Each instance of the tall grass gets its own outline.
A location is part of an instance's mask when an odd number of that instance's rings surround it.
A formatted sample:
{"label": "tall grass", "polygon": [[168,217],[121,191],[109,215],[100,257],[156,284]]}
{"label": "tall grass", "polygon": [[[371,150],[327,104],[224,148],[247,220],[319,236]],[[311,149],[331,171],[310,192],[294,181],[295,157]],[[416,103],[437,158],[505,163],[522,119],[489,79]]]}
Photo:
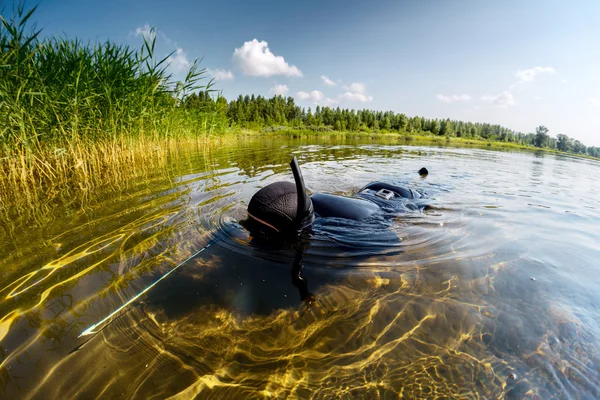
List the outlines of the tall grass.
{"label": "tall grass", "polygon": [[0,14],[0,206],[7,209],[23,203],[33,206],[49,200],[58,193],[88,192],[108,179],[124,178],[123,170],[142,163],[150,167],[165,156],[156,153],[166,148],[173,149],[174,139],[194,140],[206,133],[225,130],[227,122],[217,110],[194,110],[180,106],[191,91],[199,90],[212,91],[212,80],[206,80],[206,69],[200,69],[198,59],[193,63],[183,80],[176,82],[169,72],[169,56],[156,58],[154,33],[138,50],[108,41],[104,43],[84,43],[77,39],[57,38],[40,39],[40,33],[30,21],[36,8],[27,9],[20,3],[13,6],[11,18]]}

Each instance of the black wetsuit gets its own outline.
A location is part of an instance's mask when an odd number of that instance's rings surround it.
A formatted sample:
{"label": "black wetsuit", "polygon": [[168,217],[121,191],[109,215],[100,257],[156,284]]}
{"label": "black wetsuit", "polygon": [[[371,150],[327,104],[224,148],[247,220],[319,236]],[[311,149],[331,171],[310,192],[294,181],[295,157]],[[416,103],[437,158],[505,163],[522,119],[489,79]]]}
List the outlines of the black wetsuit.
{"label": "black wetsuit", "polygon": [[423,195],[415,190],[409,189],[383,182],[373,182],[366,186],[353,197],[347,197],[328,194],[317,193],[310,196],[314,208],[314,212],[320,217],[327,217],[342,218],[354,220],[363,220],[369,217],[398,198],[415,200],[410,202],[403,202],[403,207],[414,210],[425,207],[419,199],[423,199]]}

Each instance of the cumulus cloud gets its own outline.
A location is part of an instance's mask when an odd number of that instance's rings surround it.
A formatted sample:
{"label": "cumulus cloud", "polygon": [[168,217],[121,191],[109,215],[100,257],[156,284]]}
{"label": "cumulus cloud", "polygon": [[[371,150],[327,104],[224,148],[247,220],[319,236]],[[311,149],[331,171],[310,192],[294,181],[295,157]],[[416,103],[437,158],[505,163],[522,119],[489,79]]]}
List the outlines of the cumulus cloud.
{"label": "cumulus cloud", "polygon": [[588,103],[593,105],[596,106],[600,107],[600,98],[589,98],[588,101]]}
{"label": "cumulus cloud", "polygon": [[535,79],[537,75],[544,73],[554,74],[557,71],[552,67],[543,67],[537,66],[529,69],[519,70],[515,75],[518,80],[518,83],[526,83],[531,82]]}
{"label": "cumulus cloud", "polygon": [[296,66],[288,64],[282,56],[277,56],[271,52],[266,41],[260,41],[254,39],[251,41],[245,42],[242,46],[234,50],[233,59],[234,63],[247,75],[254,76],[268,77],[276,75],[280,75],[294,77],[303,77],[302,72]]}
{"label": "cumulus cloud", "polygon": [[338,104],[339,102],[339,100],[334,99],[330,98],[326,98],[324,102],[324,104],[329,106],[331,105]]}
{"label": "cumulus cloud", "polygon": [[141,27],[136,28],[135,32],[135,36],[141,36],[145,38],[146,40],[153,41],[156,36],[156,30],[149,25],[150,24],[146,24]]}
{"label": "cumulus cloud", "polygon": [[279,84],[270,89],[271,93],[275,94],[276,95],[285,95],[289,90],[288,86],[283,84]]}
{"label": "cumulus cloud", "polygon": [[335,82],[330,79],[326,76],[322,75],[321,78],[323,81],[325,85],[330,86],[335,86],[336,84]]}
{"label": "cumulus cloud", "polygon": [[182,48],[177,48],[173,55],[168,57],[167,61],[170,65],[176,72],[180,72],[189,69],[191,63],[189,59],[188,60],[187,55]]}
{"label": "cumulus cloud", "polygon": [[437,100],[443,102],[448,103],[459,102],[463,102],[471,100],[471,96],[467,95],[468,94],[456,95],[446,95],[438,94],[436,97]]}
{"label": "cumulus cloud", "polygon": [[490,103],[498,107],[505,108],[509,108],[507,107],[518,105],[512,93],[508,91],[504,91],[497,95],[488,95],[482,96],[482,100]]}
{"label": "cumulus cloud", "polygon": [[353,82],[348,86],[344,86],[345,89],[351,92],[359,94],[365,94],[366,90],[366,87],[364,83],[358,82]]}
{"label": "cumulus cloud", "polygon": [[[520,90],[522,87],[521,85],[527,84],[534,81],[539,74],[555,74],[556,72],[555,68],[551,67],[545,67],[537,66],[529,69],[518,70],[515,75],[517,82],[509,86],[508,90],[504,91],[497,95],[486,95],[480,98],[483,100],[490,103],[498,107],[507,108],[518,104],[512,92],[516,90]],[[533,98],[537,101],[541,99]]]}
{"label": "cumulus cloud", "polygon": [[210,70],[210,69],[206,71],[216,80],[231,80],[235,79],[233,73],[229,70],[220,69]]}
{"label": "cumulus cloud", "polygon": [[373,96],[368,96],[364,94],[360,93],[347,92],[341,95],[340,94],[340,98],[345,100],[361,102],[369,102],[373,100]]}
{"label": "cumulus cloud", "polygon": [[321,92],[316,90],[312,90],[314,91],[308,92],[300,91],[296,93],[296,97],[300,100],[309,100],[314,102],[318,102],[325,98],[324,94]]}
{"label": "cumulus cloud", "polygon": [[366,84],[359,82],[354,82],[349,85],[343,87],[348,91],[345,93],[340,95],[338,99],[358,102],[369,102],[373,100],[373,97],[366,94]]}

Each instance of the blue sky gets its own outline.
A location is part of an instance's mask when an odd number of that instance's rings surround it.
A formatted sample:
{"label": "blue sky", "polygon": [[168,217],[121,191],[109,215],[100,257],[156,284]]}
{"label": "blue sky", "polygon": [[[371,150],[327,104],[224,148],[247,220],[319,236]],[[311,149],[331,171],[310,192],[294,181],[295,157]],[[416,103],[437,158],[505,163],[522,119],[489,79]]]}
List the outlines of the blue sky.
{"label": "blue sky", "polygon": [[191,60],[203,57],[202,63],[217,80],[216,85],[228,99],[251,93],[267,96],[277,93],[294,96],[300,105],[313,107],[317,104],[393,111],[413,115],[495,123],[523,132],[531,132],[540,124],[547,125],[552,135],[564,133],[589,145],[600,145],[600,1],[509,0],[335,1],[112,1],[41,0],[35,19],[45,35],[63,35],[95,41],[108,39],[137,46],[150,27],[158,28],[157,45],[160,55],[175,51],[171,71],[180,75]]}

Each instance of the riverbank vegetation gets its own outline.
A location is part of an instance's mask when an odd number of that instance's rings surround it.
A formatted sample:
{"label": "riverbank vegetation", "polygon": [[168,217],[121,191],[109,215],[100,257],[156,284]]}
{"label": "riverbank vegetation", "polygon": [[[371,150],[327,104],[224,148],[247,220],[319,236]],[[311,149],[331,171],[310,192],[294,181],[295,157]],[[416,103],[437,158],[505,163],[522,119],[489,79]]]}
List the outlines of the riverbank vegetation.
{"label": "riverbank vegetation", "polygon": [[205,149],[225,140],[233,140],[249,132],[300,137],[313,134],[366,135],[374,138],[395,135],[399,141],[440,141],[469,144],[502,143],[508,146],[531,146],[600,157],[600,148],[587,146],[562,134],[553,139],[546,128],[540,126],[535,133],[519,133],[498,125],[412,117],[389,111],[354,110],[318,106],[314,109],[299,107],[292,97],[240,96],[230,102],[213,90],[213,81],[207,78],[206,71],[195,61],[185,76],[177,81],[169,72],[170,55],[157,57],[154,39],[145,39],[139,49],[111,42],[89,43],[63,37],[42,39],[31,21],[35,8],[27,9],[21,5],[14,6],[12,17],[2,15],[0,27],[0,207],[10,219],[9,211],[16,204],[26,204],[38,208],[56,198],[70,198],[74,192],[84,197],[109,182],[131,179],[149,169],[164,166],[180,147]]}
{"label": "riverbank vegetation", "polygon": [[36,8],[27,10],[21,5],[17,5],[11,18],[2,17],[0,28],[0,193],[0,203],[7,207],[13,202],[36,202],[52,191],[89,191],[112,176],[121,176],[122,167],[153,165],[151,160],[165,156],[154,150],[159,146],[171,146],[174,140],[191,140],[212,132],[222,132],[227,126],[226,119],[211,109],[180,107],[190,92],[199,90],[211,94],[211,81],[206,82],[204,70],[195,61],[182,81],[175,82],[168,71],[169,56],[157,58],[154,40],[145,40],[139,50],[113,43],[84,43],[76,39],[57,38],[39,39],[40,31],[31,28],[30,20]]}
{"label": "riverbank vegetation", "polygon": [[[393,133],[410,136],[432,137],[441,137],[450,140],[457,138],[473,141],[482,141],[511,144],[524,147],[555,150],[594,157],[600,157],[600,147],[588,147],[579,141],[574,140],[563,134],[558,134],[556,138],[550,136],[547,127],[539,126],[533,133],[521,133],[499,125],[484,123],[477,123],[444,119],[429,119],[417,116],[410,117],[404,114],[390,111],[358,110],[316,106],[314,110],[310,108],[302,108],[295,104],[294,98],[290,97],[275,96],[269,99],[259,96],[240,96],[228,103],[221,98],[221,109],[226,111],[226,115],[232,125],[267,132],[294,130],[361,132],[379,134]],[[204,95],[193,94],[188,101],[188,107],[214,107],[215,100]]]}

